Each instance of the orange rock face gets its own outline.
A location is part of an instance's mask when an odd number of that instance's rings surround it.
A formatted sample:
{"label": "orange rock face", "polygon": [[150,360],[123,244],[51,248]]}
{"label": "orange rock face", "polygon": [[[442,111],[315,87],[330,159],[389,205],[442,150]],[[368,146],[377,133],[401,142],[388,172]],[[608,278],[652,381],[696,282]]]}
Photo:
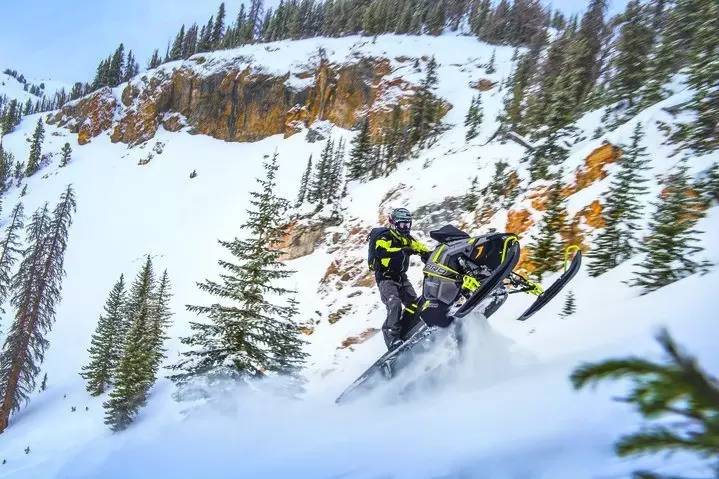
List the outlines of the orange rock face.
{"label": "orange rock face", "polygon": [[533,225],[533,221],[531,217],[531,213],[525,209],[519,210],[509,210],[507,217],[507,221],[505,231],[519,235],[525,232]]}
{"label": "orange rock face", "polygon": [[[211,73],[197,73],[189,63],[169,72],[158,70],[127,85],[121,95],[121,107],[108,88],[64,107],[52,120],[62,126],[67,124],[81,135],[81,143],[112,127],[111,140],[133,145],[152,139],[161,123],[172,132],[187,125],[191,133],[197,133],[228,141],[255,141],[276,134],[289,135],[317,120],[328,120],[344,128],[354,127],[363,117],[369,117],[372,134],[378,139],[380,127],[389,123],[395,105],[400,105],[402,121],[408,120],[407,104],[414,91],[414,86],[400,79],[388,80],[384,78],[391,71],[388,59],[361,58],[353,63],[338,65],[323,61],[314,69],[294,74],[274,75],[261,73],[248,66],[220,69]],[[188,61],[202,64],[206,60],[200,56]],[[444,102],[441,107],[446,111],[451,107]]]}
{"label": "orange rock face", "polygon": [[583,189],[597,181],[606,177],[607,173],[605,169],[606,165],[616,162],[621,156],[621,149],[610,144],[606,143],[595,150],[586,157],[584,165],[575,171],[575,184],[571,186],[564,192],[564,196],[567,196]]}
{"label": "orange rock face", "polygon": [[80,100],[66,105],[57,113],[48,119],[48,123],[67,127],[71,131],[78,134],[78,142],[82,145],[89,143],[92,138],[109,129],[112,125],[117,105],[117,101],[107,86]]}

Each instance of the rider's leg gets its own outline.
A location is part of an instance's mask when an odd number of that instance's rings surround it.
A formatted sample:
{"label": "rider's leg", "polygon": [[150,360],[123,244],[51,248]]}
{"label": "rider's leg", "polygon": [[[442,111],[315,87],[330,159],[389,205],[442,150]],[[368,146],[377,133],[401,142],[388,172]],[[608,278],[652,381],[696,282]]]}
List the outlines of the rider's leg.
{"label": "rider's leg", "polygon": [[382,327],[383,334],[385,342],[388,347],[401,335],[401,328],[402,302],[400,293],[401,283],[390,280],[383,280],[378,285],[381,299],[387,309],[387,314],[386,319]]}

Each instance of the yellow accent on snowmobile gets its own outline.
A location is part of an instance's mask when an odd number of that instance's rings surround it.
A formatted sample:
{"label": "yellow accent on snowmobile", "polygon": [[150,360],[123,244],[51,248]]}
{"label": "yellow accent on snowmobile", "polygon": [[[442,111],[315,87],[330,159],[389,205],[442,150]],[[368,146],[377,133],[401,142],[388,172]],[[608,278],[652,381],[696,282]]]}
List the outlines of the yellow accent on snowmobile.
{"label": "yellow accent on snowmobile", "polygon": [[564,270],[566,271],[568,266],[569,260],[569,256],[572,252],[576,252],[581,251],[580,247],[576,245],[570,245],[565,249],[564,258]]}
{"label": "yellow accent on snowmobile", "polygon": [[500,257],[500,262],[503,263],[505,259],[507,250],[510,243],[512,241],[518,242],[518,237],[514,235],[510,235],[512,236],[507,237],[504,241],[501,258]]}

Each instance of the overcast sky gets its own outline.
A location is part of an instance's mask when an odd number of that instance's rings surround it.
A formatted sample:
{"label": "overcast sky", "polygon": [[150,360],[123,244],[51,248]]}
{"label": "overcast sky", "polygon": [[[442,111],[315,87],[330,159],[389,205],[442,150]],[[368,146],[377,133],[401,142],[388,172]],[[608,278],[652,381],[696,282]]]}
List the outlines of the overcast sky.
{"label": "overcast sky", "polygon": [[[91,79],[100,58],[105,57],[122,41],[126,47],[133,49],[143,68],[155,47],[163,49],[182,23],[205,22],[216,10],[220,0],[124,0],[120,1],[92,0],[0,0],[0,68],[15,68],[33,79],[50,79],[68,82]],[[569,14],[584,11],[588,0],[552,0],[551,5]],[[243,0],[225,0],[229,19],[233,20]],[[612,14],[623,7],[627,0],[610,0]],[[280,0],[265,0],[266,5],[276,5]]]}

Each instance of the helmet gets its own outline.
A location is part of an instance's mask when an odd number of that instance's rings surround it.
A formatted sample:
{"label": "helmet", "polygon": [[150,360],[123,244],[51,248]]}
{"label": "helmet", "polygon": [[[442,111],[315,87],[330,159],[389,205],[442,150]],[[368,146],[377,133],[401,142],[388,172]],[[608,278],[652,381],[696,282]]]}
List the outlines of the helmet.
{"label": "helmet", "polygon": [[389,222],[392,228],[402,235],[408,235],[410,232],[412,224],[412,216],[409,210],[403,208],[399,208],[392,211],[389,217]]}

